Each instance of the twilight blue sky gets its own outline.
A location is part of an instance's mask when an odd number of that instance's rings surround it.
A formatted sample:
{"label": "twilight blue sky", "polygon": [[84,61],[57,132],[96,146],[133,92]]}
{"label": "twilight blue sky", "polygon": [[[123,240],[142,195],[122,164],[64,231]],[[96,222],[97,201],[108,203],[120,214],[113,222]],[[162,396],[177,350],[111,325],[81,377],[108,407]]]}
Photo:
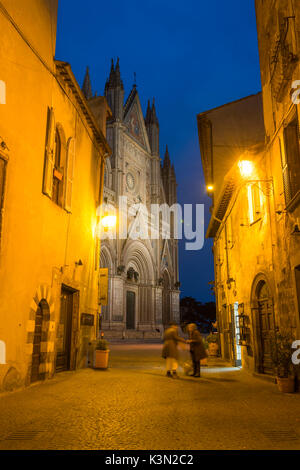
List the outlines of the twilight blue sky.
{"label": "twilight blue sky", "polygon": [[[125,88],[125,97],[129,94],[133,81],[133,75],[136,71],[139,95],[144,113],[148,98],[155,97],[160,126],[160,142],[162,156],[167,143],[176,170],[178,185],[178,198],[180,203],[205,203],[205,228],[208,224],[210,199],[206,196],[198,140],[196,115],[200,112],[257,92],[261,89],[255,18],[254,0],[190,0],[182,1],[174,0],[128,1],[78,0],[59,0],[59,13],[56,58],[70,63],[78,82],[82,85],[86,65],[90,66],[93,91],[103,95],[105,81],[109,72],[111,58],[120,57],[121,73]],[[186,252],[182,241],[180,248],[180,275],[182,295],[192,296],[203,302],[214,300],[207,283],[213,279],[212,241],[205,240],[204,250]]]}

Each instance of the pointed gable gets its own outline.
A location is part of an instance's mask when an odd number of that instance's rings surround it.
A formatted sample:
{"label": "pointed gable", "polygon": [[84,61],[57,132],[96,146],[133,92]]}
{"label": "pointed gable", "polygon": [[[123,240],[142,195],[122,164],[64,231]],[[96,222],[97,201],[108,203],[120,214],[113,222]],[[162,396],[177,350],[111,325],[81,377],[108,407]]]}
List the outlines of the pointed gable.
{"label": "pointed gable", "polygon": [[137,91],[135,86],[134,86],[125,104],[124,109],[124,122],[127,128],[128,133],[141,145],[150,153],[150,148],[142,111]]}

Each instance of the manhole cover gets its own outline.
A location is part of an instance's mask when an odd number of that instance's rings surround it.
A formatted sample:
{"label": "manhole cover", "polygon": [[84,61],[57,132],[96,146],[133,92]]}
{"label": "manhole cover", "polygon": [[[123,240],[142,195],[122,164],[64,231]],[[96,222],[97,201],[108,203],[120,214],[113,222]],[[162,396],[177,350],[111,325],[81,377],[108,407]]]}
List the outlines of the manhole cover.
{"label": "manhole cover", "polygon": [[5,440],[30,440],[35,439],[40,432],[41,431],[31,431],[25,430],[27,431],[18,431],[11,434],[6,437]]}
{"label": "manhole cover", "polygon": [[290,441],[294,441],[299,440],[299,436],[295,431],[291,430],[272,430],[270,431],[264,431],[263,434],[270,440],[276,442]]}

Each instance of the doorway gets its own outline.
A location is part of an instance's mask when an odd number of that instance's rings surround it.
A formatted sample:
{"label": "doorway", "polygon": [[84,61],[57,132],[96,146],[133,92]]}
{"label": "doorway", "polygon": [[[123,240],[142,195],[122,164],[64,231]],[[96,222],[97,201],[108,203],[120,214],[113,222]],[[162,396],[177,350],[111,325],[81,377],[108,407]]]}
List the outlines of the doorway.
{"label": "doorway", "polygon": [[30,382],[32,383],[40,380],[44,378],[40,372],[40,366],[42,362],[41,346],[43,330],[43,321],[49,312],[49,308],[48,304],[46,300],[41,300],[41,302],[39,303],[35,318],[35,326],[33,340],[33,347],[32,358],[31,373]]}
{"label": "doorway", "polygon": [[242,363],[241,351],[240,338],[240,334],[239,313],[238,306],[239,306],[238,302],[236,302],[230,306],[231,314],[232,335],[232,339],[233,357],[234,365],[237,367],[241,367]]}
{"label": "doorway", "polygon": [[58,372],[68,370],[70,369],[71,359],[72,326],[73,310],[73,297],[74,291],[70,289],[65,286],[62,286],[61,293],[60,316],[57,333],[56,344],[56,371]]}
{"label": "doorway", "polygon": [[170,314],[170,282],[169,277],[166,271],[165,270],[163,277],[163,283],[164,289],[163,289],[162,310],[162,318],[163,324],[166,328],[169,324],[171,315]]}
{"label": "doorway", "polygon": [[31,368],[31,383],[35,382],[40,380],[40,375],[39,371],[41,360],[41,345],[42,331],[42,327],[43,315],[40,303],[36,312],[35,323],[35,327],[33,341],[32,365]]}
{"label": "doorway", "polygon": [[275,334],[274,315],[273,308],[273,304],[270,298],[269,290],[266,282],[262,280],[259,283],[257,287],[256,294],[258,306],[258,323],[260,335],[260,344],[261,348],[260,363],[260,372],[269,375],[273,375],[274,371],[271,352],[271,342]]}
{"label": "doorway", "polygon": [[135,309],[136,297],[135,292],[129,291],[127,291],[126,306],[126,328],[129,329],[135,329]]}

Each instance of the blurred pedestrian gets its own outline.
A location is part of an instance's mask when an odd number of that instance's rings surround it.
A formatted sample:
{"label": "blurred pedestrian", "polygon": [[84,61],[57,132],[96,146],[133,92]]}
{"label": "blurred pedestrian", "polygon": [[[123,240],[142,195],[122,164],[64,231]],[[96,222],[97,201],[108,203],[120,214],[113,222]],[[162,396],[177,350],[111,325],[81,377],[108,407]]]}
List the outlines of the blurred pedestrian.
{"label": "blurred pedestrian", "polygon": [[166,368],[167,372],[165,376],[173,378],[178,378],[177,372],[178,364],[178,353],[177,346],[178,342],[187,343],[187,341],[183,338],[178,335],[178,326],[175,322],[171,322],[169,328],[167,328],[164,334],[164,343],[163,348],[162,355],[166,360]]}
{"label": "blurred pedestrian", "polygon": [[187,330],[189,335],[190,352],[193,364],[193,372],[192,376],[196,377],[200,377],[200,361],[208,356],[207,355],[203,341],[200,333],[197,328],[197,324],[192,323],[187,326]]}

